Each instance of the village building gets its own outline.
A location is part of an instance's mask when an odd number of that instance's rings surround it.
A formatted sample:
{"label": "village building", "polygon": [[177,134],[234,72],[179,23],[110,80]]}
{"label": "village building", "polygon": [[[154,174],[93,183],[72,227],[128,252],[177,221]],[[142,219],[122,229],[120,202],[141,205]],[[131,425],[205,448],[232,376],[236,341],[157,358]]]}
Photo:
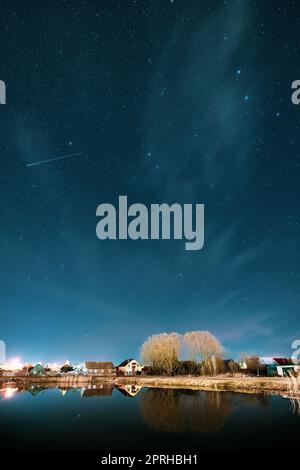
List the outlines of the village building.
{"label": "village building", "polygon": [[282,377],[298,376],[300,371],[300,366],[298,365],[283,365],[281,366],[277,366],[277,372],[278,376]]}
{"label": "village building", "polygon": [[131,358],[132,359],[127,359],[117,366],[117,374],[122,375],[140,375],[142,372],[142,368],[141,364],[137,361],[135,359]]}
{"label": "village building", "polygon": [[85,364],[88,374],[95,375],[107,376],[108,375],[114,375],[115,373],[115,368],[112,362],[95,362],[89,361],[91,362],[86,362]]}
{"label": "village building", "polygon": [[29,372],[29,375],[47,375],[47,371],[46,370],[41,364],[37,364],[36,366],[32,368]]}
{"label": "village building", "polygon": [[282,368],[278,370],[278,367],[287,366],[290,364],[290,360],[286,358],[282,357],[278,357],[264,356],[265,357],[260,357],[259,360],[261,365],[265,365],[267,369],[267,375],[272,377],[273,376],[278,376],[282,372]]}

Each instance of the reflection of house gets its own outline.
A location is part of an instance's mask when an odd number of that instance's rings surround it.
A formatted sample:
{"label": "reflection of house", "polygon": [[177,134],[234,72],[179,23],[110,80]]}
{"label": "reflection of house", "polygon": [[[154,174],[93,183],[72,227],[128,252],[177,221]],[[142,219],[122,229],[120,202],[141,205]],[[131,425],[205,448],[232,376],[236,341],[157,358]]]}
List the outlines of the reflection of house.
{"label": "reflection of house", "polygon": [[118,390],[123,394],[128,397],[134,397],[139,393],[142,388],[141,386],[126,384],[127,385],[122,385],[117,387]]}
{"label": "reflection of house", "polygon": [[128,359],[124,361],[118,366],[117,367],[117,373],[121,375],[137,375],[141,374],[142,370],[142,366],[134,359]]}
{"label": "reflection of house", "polygon": [[40,392],[44,390],[45,389],[38,387],[32,386],[26,389],[31,395],[35,396],[39,394]]}
{"label": "reflection of house", "polygon": [[83,398],[98,397],[106,397],[111,396],[113,389],[113,387],[108,385],[100,388],[94,389],[85,389],[82,396]]}
{"label": "reflection of house", "polygon": [[112,362],[85,362],[87,371],[89,374],[106,376],[107,375],[113,375],[115,374],[115,370],[114,366]]}

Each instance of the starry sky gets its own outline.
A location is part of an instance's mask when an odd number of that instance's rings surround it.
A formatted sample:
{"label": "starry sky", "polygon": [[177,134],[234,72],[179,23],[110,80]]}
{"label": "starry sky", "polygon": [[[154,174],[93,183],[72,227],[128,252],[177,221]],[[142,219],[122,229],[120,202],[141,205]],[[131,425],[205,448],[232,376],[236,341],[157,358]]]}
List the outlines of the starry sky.
{"label": "starry sky", "polygon": [[[300,109],[291,102],[291,82],[300,78],[300,5],[297,1],[129,0],[75,0],[19,1],[1,0],[0,79],[6,82],[8,104],[0,106],[0,185],[1,189],[0,272],[0,338],[6,341],[8,355],[30,360],[112,360],[117,363],[127,357],[138,356],[140,346],[148,335],[163,332],[209,329],[221,340],[228,356],[237,357],[242,352],[270,355],[291,354],[291,341],[300,338],[299,312],[300,218],[299,208],[300,188],[299,137]],[[127,195],[130,203],[205,203],[205,245],[201,251],[184,251],[184,241],[140,240],[99,240],[96,236],[96,207],[103,202],[117,203],[121,194]],[[29,167],[30,163],[75,153],[82,155]]]}

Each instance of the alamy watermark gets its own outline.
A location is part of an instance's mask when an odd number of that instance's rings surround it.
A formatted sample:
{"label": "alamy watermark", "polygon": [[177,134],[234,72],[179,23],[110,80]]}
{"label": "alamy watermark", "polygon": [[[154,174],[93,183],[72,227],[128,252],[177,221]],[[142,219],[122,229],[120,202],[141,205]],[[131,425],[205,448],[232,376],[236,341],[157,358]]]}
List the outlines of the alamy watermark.
{"label": "alamy watermark", "polygon": [[6,85],[4,81],[0,80],[0,104],[6,104]]}
{"label": "alamy watermark", "polygon": [[128,207],[127,196],[123,195],[119,197],[119,205],[117,209],[113,204],[107,203],[100,204],[97,208],[96,215],[101,218],[96,227],[96,235],[101,240],[111,239],[112,240],[118,239],[147,240],[168,240],[172,238],[178,240],[185,239],[185,250],[199,250],[203,248],[204,242],[204,204],[184,204],[174,203],[171,205],[165,203],[159,204],[151,204],[149,210],[144,204],[138,203],[133,204]]}

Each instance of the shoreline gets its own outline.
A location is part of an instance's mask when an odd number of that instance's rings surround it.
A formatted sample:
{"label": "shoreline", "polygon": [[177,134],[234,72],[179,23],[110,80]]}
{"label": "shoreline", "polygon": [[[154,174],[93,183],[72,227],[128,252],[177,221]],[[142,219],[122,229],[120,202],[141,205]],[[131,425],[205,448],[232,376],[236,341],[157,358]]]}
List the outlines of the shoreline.
{"label": "shoreline", "polygon": [[[157,388],[187,389],[205,391],[222,391],[253,394],[256,393],[261,393],[273,395],[291,395],[291,380],[287,378],[277,377],[205,377],[183,376],[170,377],[158,376],[71,376],[47,377],[49,376],[31,377],[18,376],[10,377],[0,377],[0,387],[5,384],[15,385],[20,388],[25,388],[35,385],[40,387],[49,388],[59,387],[66,388],[87,388],[96,387],[101,384],[110,385],[116,387],[124,385],[133,385],[142,387]],[[295,394],[300,397],[300,388]],[[293,388],[293,396],[296,392]]]}

